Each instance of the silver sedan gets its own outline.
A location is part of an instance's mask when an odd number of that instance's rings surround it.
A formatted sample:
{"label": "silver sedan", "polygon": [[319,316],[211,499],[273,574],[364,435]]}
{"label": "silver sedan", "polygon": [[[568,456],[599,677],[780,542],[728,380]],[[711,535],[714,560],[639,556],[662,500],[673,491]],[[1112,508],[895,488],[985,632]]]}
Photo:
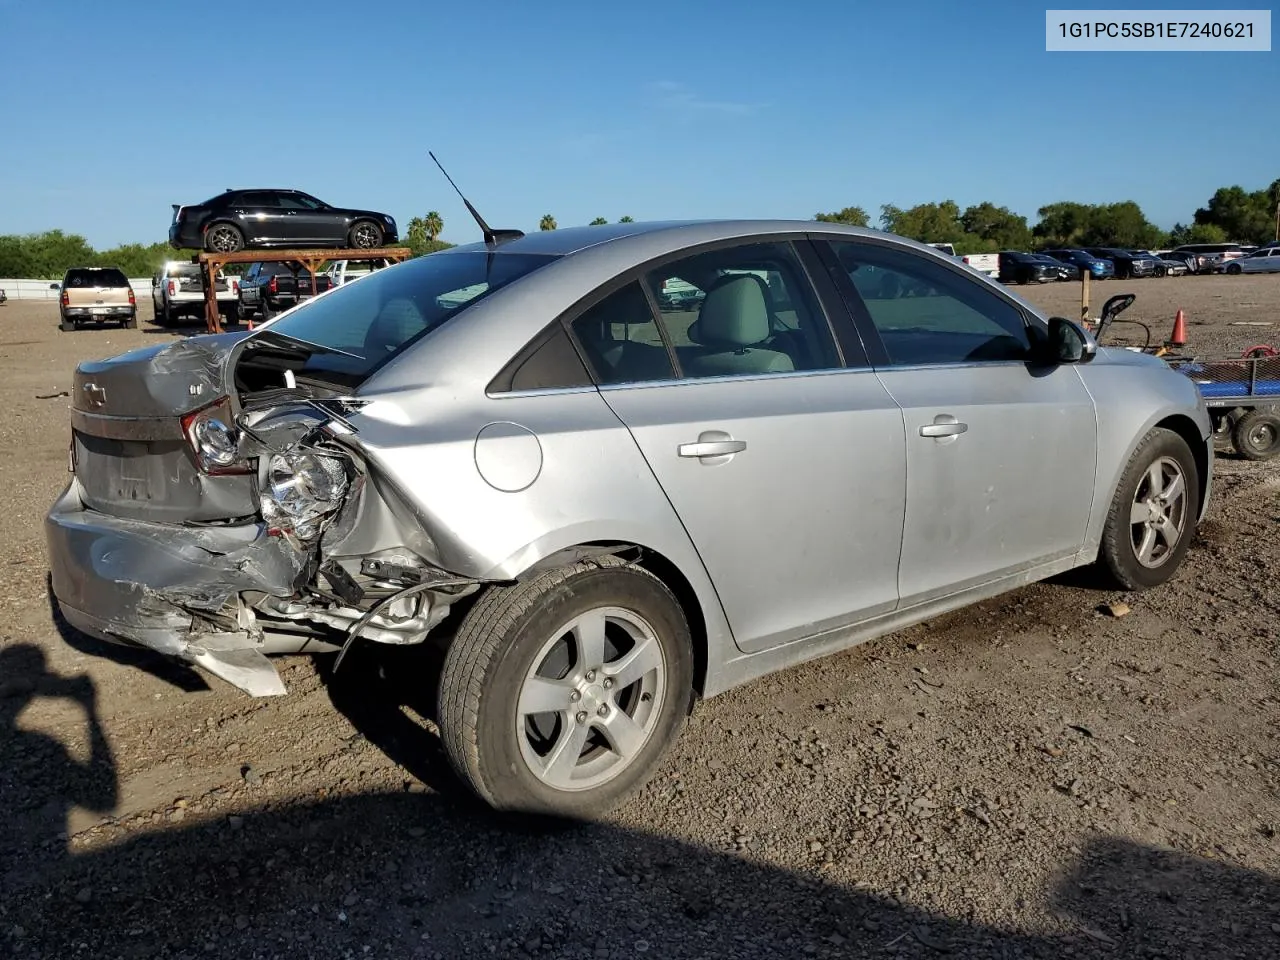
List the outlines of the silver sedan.
{"label": "silver sedan", "polygon": [[180,657],[258,696],[285,693],[269,654],[340,651],[353,643],[444,645],[437,723],[456,770],[483,800],[501,809],[593,816],[642,786],[660,762],[696,699],[1086,564],[1123,589],[1153,588],[1175,575],[1208,499],[1212,469],[1210,421],[1194,384],[1147,355],[1099,348],[1086,330],[1037,309],[937,250],[878,232],[811,222],[744,221],[626,224],[498,236],[382,269],[284,313],[255,331],[194,338],[81,365],[75,376],[70,483],[46,517],[53,589],[65,617],[80,630]]}

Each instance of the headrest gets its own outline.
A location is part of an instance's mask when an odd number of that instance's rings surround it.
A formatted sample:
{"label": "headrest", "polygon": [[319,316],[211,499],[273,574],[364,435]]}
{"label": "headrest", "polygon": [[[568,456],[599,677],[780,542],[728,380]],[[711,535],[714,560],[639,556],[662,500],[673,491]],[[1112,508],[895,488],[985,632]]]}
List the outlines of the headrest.
{"label": "headrest", "polygon": [[690,338],[700,344],[740,347],[753,346],[766,340],[770,335],[769,313],[762,281],[754,275],[731,275],[722,278],[708,290],[696,322],[690,329]]}

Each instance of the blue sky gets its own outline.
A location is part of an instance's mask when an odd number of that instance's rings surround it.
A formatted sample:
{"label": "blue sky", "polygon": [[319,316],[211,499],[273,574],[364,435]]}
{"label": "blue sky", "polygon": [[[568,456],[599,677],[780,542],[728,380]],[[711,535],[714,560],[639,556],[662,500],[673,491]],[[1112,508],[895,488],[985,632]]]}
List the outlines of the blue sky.
{"label": "blue sky", "polygon": [[[747,0],[446,4],[407,0],[196,5],[122,0],[0,0],[5,49],[0,62],[0,234],[61,228],[83,234],[97,247],[165,239],[172,203],[194,203],[231,186],[294,186],[336,204],[385,210],[401,222],[434,208],[445,218],[445,240],[478,240],[478,231],[425,154],[432,148],[491,224],[531,229],[549,211],[563,226],[605,218],[799,217],[856,204],[870,211],[951,197],[962,206],[989,199],[1034,219],[1037,207],[1062,198],[1093,202],[1135,199],[1161,227],[1189,218],[1219,184],[1261,188],[1280,175],[1279,53],[1046,53],[1045,6],[1027,2],[805,2],[752,4]],[[1129,3],[1112,6],[1168,8],[1176,5]]]}

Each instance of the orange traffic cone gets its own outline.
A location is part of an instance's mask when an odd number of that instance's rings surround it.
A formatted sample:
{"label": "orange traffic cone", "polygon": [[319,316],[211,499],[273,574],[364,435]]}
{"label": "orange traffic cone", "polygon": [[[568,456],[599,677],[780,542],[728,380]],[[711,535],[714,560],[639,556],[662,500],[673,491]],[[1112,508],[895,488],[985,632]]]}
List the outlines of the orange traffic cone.
{"label": "orange traffic cone", "polygon": [[1180,347],[1185,346],[1186,342],[1186,335],[1184,311],[1180,308],[1176,314],[1172,333],[1168,342],[1169,346]]}

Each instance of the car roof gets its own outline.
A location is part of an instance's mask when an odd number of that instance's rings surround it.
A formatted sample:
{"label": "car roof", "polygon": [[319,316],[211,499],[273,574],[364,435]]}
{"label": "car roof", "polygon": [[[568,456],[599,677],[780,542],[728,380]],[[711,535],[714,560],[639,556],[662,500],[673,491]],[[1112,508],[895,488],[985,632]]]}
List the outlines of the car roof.
{"label": "car roof", "polygon": [[654,221],[580,226],[533,232],[491,247],[482,242],[461,245],[439,252],[445,255],[456,253],[488,252],[567,256],[607,243],[626,246],[660,238],[663,245],[675,250],[688,246],[755,235],[821,233],[886,238],[939,252],[935,248],[901,237],[870,229],[808,220],[765,220],[688,220]]}

